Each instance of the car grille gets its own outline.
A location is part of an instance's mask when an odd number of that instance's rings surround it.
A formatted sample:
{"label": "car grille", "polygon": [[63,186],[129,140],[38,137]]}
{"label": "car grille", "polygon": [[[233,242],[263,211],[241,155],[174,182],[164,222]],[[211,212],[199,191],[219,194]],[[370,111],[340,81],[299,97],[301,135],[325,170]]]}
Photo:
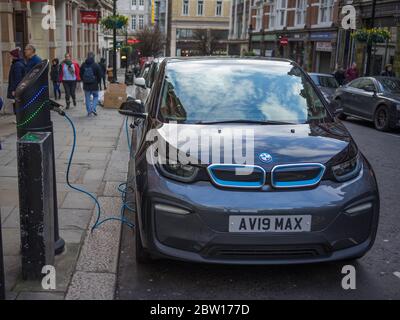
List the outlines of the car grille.
{"label": "car grille", "polygon": [[270,176],[267,182],[267,173],[262,167],[255,165],[216,164],[209,165],[207,170],[211,179],[217,186],[231,188],[261,188],[266,182],[270,183],[275,188],[298,188],[311,187],[319,183],[323,176],[325,171],[325,166],[318,163],[302,163],[298,164],[291,164],[277,165],[272,168]]}
{"label": "car grille", "polygon": [[307,246],[309,245],[302,246],[282,245],[276,246],[255,246],[215,247],[210,248],[204,256],[207,258],[220,259],[263,259],[267,260],[304,259],[316,258],[328,254],[322,245]]}
{"label": "car grille", "polygon": [[325,166],[321,164],[317,163],[306,163],[302,164],[294,164],[278,165],[273,168],[271,172],[271,183],[273,187],[278,188],[289,188],[310,187],[315,185],[319,183],[325,171]]}
{"label": "car grille", "polygon": [[265,184],[265,180],[266,174],[264,169],[258,166],[241,165],[229,164],[212,164],[207,169],[209,174],[213,182],[217,185],[222,187],[241,188],[261,188]]}

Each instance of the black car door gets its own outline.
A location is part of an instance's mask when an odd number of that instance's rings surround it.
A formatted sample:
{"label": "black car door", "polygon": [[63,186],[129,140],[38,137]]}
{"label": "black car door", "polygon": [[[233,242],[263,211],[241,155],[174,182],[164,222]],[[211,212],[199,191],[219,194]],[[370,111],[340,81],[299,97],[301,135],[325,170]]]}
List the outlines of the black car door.
{"label": "black car door", "polygon": [[359,87],[361,84],[362,79],[356,79],[344,87],[340,89],[343,93],[340,95],[341,103],[343,108],[343,112],[347,114],[354,115],[356,114],[354,110],[354,107],[357,102],[356,101],[356,96],[359,92]]}
{"label": "black car door", "polygon": [[354,105],[354,109],[358,116],[366,119],[373,120],[374,107],[376,104],[378,98],[376,94],[377,93],[377,89],[374,82],[371,78],[364,78],[361,83],[359,92],[356,96],[356,102]]}

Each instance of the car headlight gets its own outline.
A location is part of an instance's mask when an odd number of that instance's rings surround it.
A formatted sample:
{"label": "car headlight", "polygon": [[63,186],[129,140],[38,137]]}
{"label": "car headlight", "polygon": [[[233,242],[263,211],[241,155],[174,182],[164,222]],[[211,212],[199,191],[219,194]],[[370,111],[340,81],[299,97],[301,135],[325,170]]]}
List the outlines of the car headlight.
{"label": "car headlight", "polygon": [[332,171],[334,176],[336,180],[341,182],[349,180],[357,176],[359,173],[362,167],[362,163],[361,158],[359,153],[355,157],[349,160],[336,165],[332,166]]}
{"label": "car headlight", "polygon": [[178,162],[179,163],[163,164],[157,164],[157,167],[163,176],[182,182],[192,182],[195,178],[197,175],[199,168],[189,164],[182,164]]}

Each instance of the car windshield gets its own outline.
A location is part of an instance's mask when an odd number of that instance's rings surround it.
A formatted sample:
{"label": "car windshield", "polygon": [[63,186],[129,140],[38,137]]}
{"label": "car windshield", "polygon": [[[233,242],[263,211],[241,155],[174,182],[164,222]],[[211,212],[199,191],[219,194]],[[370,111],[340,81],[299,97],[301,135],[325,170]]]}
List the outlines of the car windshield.
{"label": "car windshield", "polygon": [[183,123],[232,122],[236,121],[254,123],[259,122],[306,123],[313,120],[322,121],[330,119],[325,107],[301,69],[285,61],[277,61],[242,59],[224,59],[214,60],[196,60],[171,62],[167,64],[160,109],[162,120],[167,122],[172,121]]}
{"label": "car windshield", "polygon": [[316,84],[322,87],[331,88],[337,89],[339,86],[335,78],[331,76],[313,75],[311,75],[311,77]]}
{"label": "car windshield", "polygon": [[383,91],[393,93],[400,93],[400,79],[382,78],[384,79],[380,79],[379,81],[383,89]]}

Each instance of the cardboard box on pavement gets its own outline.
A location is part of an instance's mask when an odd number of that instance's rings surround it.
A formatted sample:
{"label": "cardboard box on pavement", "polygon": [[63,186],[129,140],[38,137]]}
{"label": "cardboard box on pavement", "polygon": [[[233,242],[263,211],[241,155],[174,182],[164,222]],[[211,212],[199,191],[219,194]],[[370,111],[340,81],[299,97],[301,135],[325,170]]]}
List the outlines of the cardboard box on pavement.
{"label": "cardboard box on pavement", "polygon": [[104,102],[103,106],[106,108],[113,108],[118,109],[121,105],[121,104],[127,100],[126,85],[122,83],[110,83],[104,95]]}

